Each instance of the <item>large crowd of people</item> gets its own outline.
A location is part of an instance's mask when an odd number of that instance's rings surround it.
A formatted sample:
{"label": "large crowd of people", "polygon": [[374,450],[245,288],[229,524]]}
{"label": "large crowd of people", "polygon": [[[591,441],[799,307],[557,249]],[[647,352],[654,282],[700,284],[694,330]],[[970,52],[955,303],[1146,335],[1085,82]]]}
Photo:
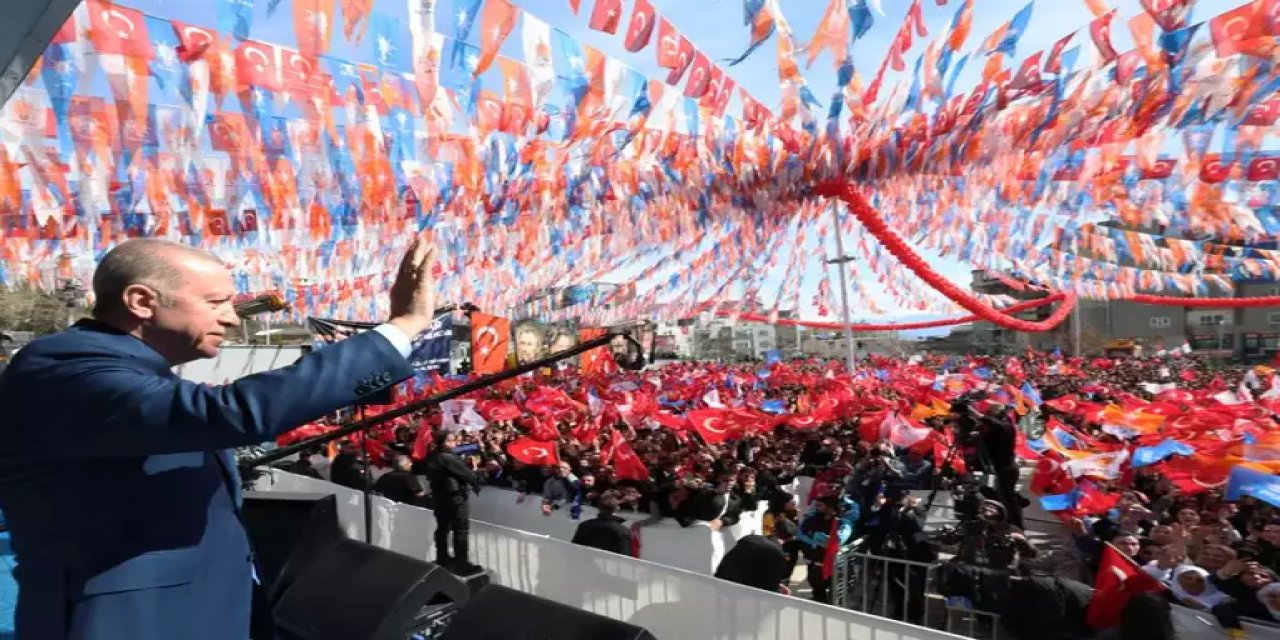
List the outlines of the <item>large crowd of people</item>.
{"label": "large crowd of people", "polygon": [[[836,363],[814,361],[762,364],[677,363],[653,370],[590,378],[569,370],[546,371],[488,389],[372,436],[369,445],[373,460],[402,472],[378,479],[379,490],[399,500],[430,505],[433,498],[404,480],[424,470],[434,434],[449,433],[450,448],[482,484],[516,490],[523,500],[540,500],[544,515],[578,518],[584,506],[606,507],[593,538],[615,551],[628,546],[617,512],[641,512],[653,519],[731,527],[744,513],[764,510],[764,534],[743,541],[748,577],[730,567],[722,576],[786,592],[796,564],[804,563],[814,600],[827,601],[831,574],[829,540],[861,539],[870,553],[917,561],[936,562],[940,547],[964,563],[1024,574],[1035,573],[1037,550],[1023,534],[1023,510],[1035,499],[1060,519],[1075,539],[1083,574],[1058,577],[1091,585],[1107,560],[1104,549],[1118,550],[1164,587],[1169,601],[1213,613],[1229,628],[1241,620],[1280,621],[1280,511],[1252,495],[1226,500],[1228,472],[1241,463],[1275,470],[1276,415],[1280,415],[1280,383],[1268,367],[1231,366],[1192,356],[1139,359],[1070,358],[1029,352],[1017,357],[866,357],[852,374]],[[992,480],[975,495],[975,520],[985,523],[981,535],[926,536],[922,507],[909,490],[964,487],[977,471]],[[357,488],[363,484],[358,443],[346,443],[331,461],[319,451],[296,468]],[[895,616],[918,622],[925,606],[921,593],[897,593]],[[787,489],[799,475],[816,478],[810,495],[796,496]],[[459,381],[437,378],[404,401],[441,391]],[[778,552],[782,562],[760,562],[760,547]],[[286,440],[329,428],[314,424]],[[811,506],[799,514],[800,499]]]}

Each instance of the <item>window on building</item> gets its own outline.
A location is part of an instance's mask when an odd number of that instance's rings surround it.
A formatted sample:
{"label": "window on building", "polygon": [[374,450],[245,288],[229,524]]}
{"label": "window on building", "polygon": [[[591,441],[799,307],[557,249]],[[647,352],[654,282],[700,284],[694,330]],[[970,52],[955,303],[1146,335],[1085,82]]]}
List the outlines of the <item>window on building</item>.
{"label": "window on building", "polygon": [[1271,312],[1267,314],[1267,321],[1269,325],[1274,326],[1280,326],[1280,312]]}
{"label": "window on building", "polygon": [[1229,322],[1224,314],[1215,314],[1211,315],[1201,315],[1198,322],[1199,326],[1215,326],[1229,324]]}
{"label": "window on building", "polygon": [[1153,328],[1167,328],[1171,327],[1171,318],[1167,316],[1157,316],[1149,318],[1149,325]]}

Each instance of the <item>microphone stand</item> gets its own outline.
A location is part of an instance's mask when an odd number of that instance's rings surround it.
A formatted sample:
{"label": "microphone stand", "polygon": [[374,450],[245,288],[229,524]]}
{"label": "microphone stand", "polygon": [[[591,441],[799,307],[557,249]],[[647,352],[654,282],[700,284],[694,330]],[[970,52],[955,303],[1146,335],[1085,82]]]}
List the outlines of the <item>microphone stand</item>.
{"label": "microphone stand", "polygon": [[[249,474],[253,468],[272,464],[315,446],[334,441],[358,432],[363,432],[366,439],[368,429],[388,421],[434,407],[444,402],[536,370],[548,367],[558,361],[584,353],[593,349],[606,346],[616,338],[624,337],[636,351],[638,366],[624,367],[638,369],[644,366],[643,348],[635,338],[623,331],[610,331],[598,337],[565,350],[516,367],[476,379],[440,393],[369,417],[364,417],[325,433],[267,452],[262,455],[241,461],[238,465],[242,475]],[[368,527],[372,520],[370,469],[366,467],[366,480],[364,484],[364,505],[366,528],[366,541],[372,537]],[[364,441],[365,457],[367,462],[367,442]]]}

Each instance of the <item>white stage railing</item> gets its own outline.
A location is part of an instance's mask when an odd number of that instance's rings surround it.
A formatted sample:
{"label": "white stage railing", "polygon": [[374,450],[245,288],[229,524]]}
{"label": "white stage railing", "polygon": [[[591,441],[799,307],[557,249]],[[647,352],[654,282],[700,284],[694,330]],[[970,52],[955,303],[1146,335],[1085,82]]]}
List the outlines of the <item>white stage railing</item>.
{"label": "white stage railing", "polygon": [[[555,538],[480,522],[477,513],[472,522],[473,560],[489,569],[495,582],[531,594],[644,627],[663,640],[790,640],[804,638],[854,640],[957,640],[958,636],[729,583],[709,576],[574,545]],[[374,497],[372,542],[378,545],[412,557],[433,559],[434,516],[431,511]],[[339,522],[348,536],[363,539],[362,493],[333,484],[274,470],[257,484],[260,490],[337,494]]]}
{"label": "white stage railing", "polygon": [[[686,570],[711,575],[727,550],[732,548],[738,539],[747,535],[761,533],[764,512],[768,506],[762,504],[756,511],[742,513],[737,524],[713,532],[707,523],[696,523],[686,528],[668,518],[646,526],[640,530],[640,558]],[[570,541],[581,519],[595,518],[596,509],[584,505],[579,521],[572,519],[566,506],[545,516],[541,509],[542,499],[537,495],[530,495],[520,500],[520,494],[512,490],[487,486],[480,494],[471,496],[470,512],[473,519],[527,532],[546,535],[559,540]],[[629,523],[639,522],[648,518],[647,513],[624,513],[617,514]]]}

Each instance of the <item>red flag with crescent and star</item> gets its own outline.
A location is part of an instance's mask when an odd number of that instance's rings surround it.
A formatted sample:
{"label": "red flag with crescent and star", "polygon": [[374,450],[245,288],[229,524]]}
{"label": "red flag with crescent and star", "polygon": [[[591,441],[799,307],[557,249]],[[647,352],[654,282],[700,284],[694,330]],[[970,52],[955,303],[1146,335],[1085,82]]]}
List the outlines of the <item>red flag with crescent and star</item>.
{"label": "red flag with crescent and star", "polygon": [[619,430],[615,429],[612,433],[611,440],[608,447],[608,453],[619,480],[650,481],[650,474],[648,470]]}
{"label": "red flag with crescent and star", "polygon": [[638,52],[645,48],[649,43],[656,26],[656,12],[649,0],[637,0],[626,32],[624,46],[629,52]]}
{"label": "red flag with crescent and star", "polygon": [[532,466],[552,466],[560,464],[556,443],[536,440],[528,437],[520,437],[510,443],[507,447],[507,453],[517,460],[524,464]]}
{"label": "red flag with crescent and star", "polygon": [[510,342],[511,326],[510,320],[491,315],[475,312],[471,313],[471,340],[473,372],[482,375],[497,373],[504,369]]}

